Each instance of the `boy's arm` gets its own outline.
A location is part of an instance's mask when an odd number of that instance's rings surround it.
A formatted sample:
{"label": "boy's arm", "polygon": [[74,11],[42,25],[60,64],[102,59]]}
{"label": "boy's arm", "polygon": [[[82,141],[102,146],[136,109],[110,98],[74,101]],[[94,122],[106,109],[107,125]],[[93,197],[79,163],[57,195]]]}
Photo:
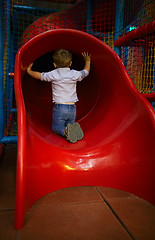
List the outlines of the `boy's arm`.
{"label": "boy's arm", "polygon": [[85,62],[84,70],[88,70],[86,71],[90,72],[90,67],[91,59],[91,55],[90,55],[87,53],[83,52],[82,55],[85,61]]}
{"label": "boy's arm", "polygon": [[41,80],[41,73],[36,71],[31,70],[31,69],[33,65],[33,63],[31,63],[27,69],[27,73],[32,77],[36,79]]}

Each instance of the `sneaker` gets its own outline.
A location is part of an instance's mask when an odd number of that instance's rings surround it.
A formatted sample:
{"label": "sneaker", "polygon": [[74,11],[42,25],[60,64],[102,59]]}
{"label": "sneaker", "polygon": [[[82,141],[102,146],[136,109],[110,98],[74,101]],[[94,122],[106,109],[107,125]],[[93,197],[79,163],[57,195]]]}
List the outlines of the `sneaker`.
{"label": "sneaker", "polygon": [[76,143],[77,142],[77,138],[76,133],[75,133],[73,124],[69,123],[64,130],[64,134],[66,138],[66,140],[72,143]]}
{"label": "sneaker", "polygon": [[76,132],[77,140],[81,140],[82,139],[84,135],[79,123],[75,122],[73,124],[74,130],[75,134]]}

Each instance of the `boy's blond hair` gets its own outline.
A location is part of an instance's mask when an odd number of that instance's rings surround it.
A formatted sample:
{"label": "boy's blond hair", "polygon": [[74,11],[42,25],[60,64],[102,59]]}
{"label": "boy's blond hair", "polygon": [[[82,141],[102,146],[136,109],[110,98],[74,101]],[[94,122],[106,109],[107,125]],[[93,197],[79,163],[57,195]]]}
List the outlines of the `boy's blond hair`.
{"label": "boy's blond hair", "polygon": [[53,62],[56,64],[57,68],[69,67],[71,63],[72,59],[72,55],[71,52],[65,49],[58,49],[60,50],[56,50],[53,55]]}

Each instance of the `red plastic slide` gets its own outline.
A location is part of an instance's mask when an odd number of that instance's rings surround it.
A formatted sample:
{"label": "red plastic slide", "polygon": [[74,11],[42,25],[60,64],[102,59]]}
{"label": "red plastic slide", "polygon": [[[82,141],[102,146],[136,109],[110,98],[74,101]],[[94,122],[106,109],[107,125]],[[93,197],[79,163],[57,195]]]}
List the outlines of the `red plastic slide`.
{"label": "red plastic slide", "polygon": [[[150,104],[137,90],[130,79],[124,66],[118,55],[108,46],[96,38],[86,33],[80,31],[68,29],[58,29],[45,32],[33,38],[20,48],[16,56],[15,69],[15,89],[17,105],[18,119],[18,148],[17,171],[16,205],[15,216],[15,228],[19,229],[23,226],[24,215],[34,202],[45,195],[53,191],[64,188],[76,186],[102,186],[120,189],[132,193],[149,201],[155,203],[154,185],[155,181],[154,167],[155,165],[155,114]],[[80,100],[77,104],[77,121],[79,121],[84,132],[84,139],[74,144],[69,143],[62,137],[52,132],[51,128],[52,120],[52,108],[51,87],[49,83],[44,82],[30,78],[26,72],[28,66],[32,61],[38,71],[45,71],[52,67],[52,52],[59,48],[65,48],[70,50],[73,54],[73,68],[78,69],[83,69],[84,63],[80,53],[85,51],[90,53],[92,57],[91,70],[90,75],[78,84],[78,95]]]}

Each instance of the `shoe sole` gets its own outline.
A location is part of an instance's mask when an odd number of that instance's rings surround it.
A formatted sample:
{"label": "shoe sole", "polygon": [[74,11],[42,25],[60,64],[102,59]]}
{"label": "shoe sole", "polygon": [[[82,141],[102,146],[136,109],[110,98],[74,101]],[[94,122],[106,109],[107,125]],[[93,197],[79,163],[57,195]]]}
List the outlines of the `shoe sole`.
{"label": "shoe sole", "polygon": [[74,143],[78,142],[77,141],[77,136],[74,130],[74,128],[73,124],[70,124],[70,122],[67,126],[67,138],[66,138],[69,142]]}
{"label": "shoe sole", "polygon": [[79,123],[75,122],[74,124],[73,122],[74,131],[77,137],[77,141],[78,140],[84,139],[83,138],[84,135]]}

